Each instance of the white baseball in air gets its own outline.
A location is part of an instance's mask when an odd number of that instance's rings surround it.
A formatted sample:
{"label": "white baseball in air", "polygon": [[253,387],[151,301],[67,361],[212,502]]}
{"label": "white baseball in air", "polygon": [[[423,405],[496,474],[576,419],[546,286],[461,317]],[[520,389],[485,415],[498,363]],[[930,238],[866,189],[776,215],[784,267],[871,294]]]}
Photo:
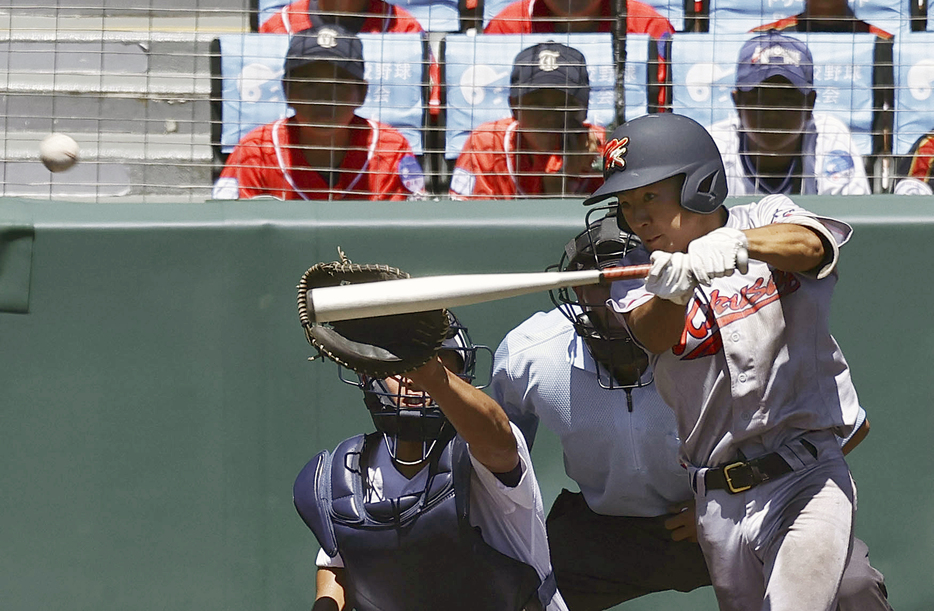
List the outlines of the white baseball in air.
{"label": "white baseball in air", "polygon": [[39,148],[40,158],[45,167],[52,172],[62,172],[72,167],[78,160],[80,148],[76,141],[71,137],[67,135],[59,133],[53,133],[44,138],[41,142]]}

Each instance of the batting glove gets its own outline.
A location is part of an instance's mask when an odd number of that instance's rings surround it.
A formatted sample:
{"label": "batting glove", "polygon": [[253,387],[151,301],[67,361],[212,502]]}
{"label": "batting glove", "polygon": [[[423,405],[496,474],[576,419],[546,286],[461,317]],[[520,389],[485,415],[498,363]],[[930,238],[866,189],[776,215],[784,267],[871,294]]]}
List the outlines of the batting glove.
{"label": "batting glove", "polygon": [[695,277],[700,284],[709,285],[712,279],[731,275],[738,266],[738,254],[748,248],[748,239],[742,231],[726,227],[722,227],[690,242],[688,248],[691,269]]}
{"label": "batting glove", "polygon": [[683,253],[671,253],[656,251],[651,254],[651,268],[646,280],[645,289],[662,299],[668,300],[680,305],[685,305],[691,298],[697,283],[691,270],[690,257]]}

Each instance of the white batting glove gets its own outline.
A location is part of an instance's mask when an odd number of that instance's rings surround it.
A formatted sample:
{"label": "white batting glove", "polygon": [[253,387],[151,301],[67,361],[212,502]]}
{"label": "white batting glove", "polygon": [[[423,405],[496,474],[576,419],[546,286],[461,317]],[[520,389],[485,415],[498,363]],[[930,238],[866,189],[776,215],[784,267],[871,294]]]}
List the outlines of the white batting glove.
{"label": "white batting glove", "polygon": [[651,254],[651,268],[646,280],[645,289],[661,298],[684,306],[691,298],[697,283],[692,273],[689,256],[683,253],[671,253],[656,251]]}
{"label": "white batting glove", "polygon": [[695,277],[700,284],[709,285],[712,279],[731,275],[744,259],[738,256],[748,248],[748,239],[742,231],[726,227],[722,227],[690,242],[687,250],[690,260],[691,269]]}

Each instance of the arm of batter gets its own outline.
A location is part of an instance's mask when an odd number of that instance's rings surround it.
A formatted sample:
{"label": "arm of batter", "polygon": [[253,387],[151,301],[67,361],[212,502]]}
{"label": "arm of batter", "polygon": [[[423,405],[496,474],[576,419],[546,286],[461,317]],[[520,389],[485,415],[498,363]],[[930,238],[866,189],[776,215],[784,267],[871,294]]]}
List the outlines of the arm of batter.
{"label": "arm of batter", "polygon": [[825,238],[815,230],[801,225],[786,223],[777,223],[744,231],[749,243],[748,250],[749,258],[763,261],[777,269],[788,272],[809,272],[819,267],[824,262],[826,250]]}
{"label": "arm of batter", "polygon": [[[749,258],[763,261],[777,269],[788,272],[807,272],[817,269],[824,263],[827,251],[825,237],[812,228],[790,223],[775,223],[763,227],[748,229],[743,232],[747,236]],[[638,341],[650,352],[660,354],[670,349],[679,342],[684,328],[685,306],[656,296],[624,315],[627,324]]]}

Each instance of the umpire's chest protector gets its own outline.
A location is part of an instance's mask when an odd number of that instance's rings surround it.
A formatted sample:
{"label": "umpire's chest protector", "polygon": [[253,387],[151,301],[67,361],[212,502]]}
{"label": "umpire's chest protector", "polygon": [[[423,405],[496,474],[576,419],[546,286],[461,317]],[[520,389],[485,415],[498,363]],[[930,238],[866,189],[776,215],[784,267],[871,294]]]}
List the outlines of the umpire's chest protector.
{"label": "umpire's chest protector", "polygon": [[310,461],[299,475],[293,488],[295,507],[330,557],[340,553],[357,611],[517,610],[538,608],[537,590],[541,582],[534,568],[501,553],[484,542],[478,528],[471,527],[468,520],[471,466],[465,443],[457,437],[431,458],[426,489],[420,493],[366,504],[361,474],[366,472],[367,449],[378,444],[379,435],[357,436],[340,443],[331,456],[325,451]]}

